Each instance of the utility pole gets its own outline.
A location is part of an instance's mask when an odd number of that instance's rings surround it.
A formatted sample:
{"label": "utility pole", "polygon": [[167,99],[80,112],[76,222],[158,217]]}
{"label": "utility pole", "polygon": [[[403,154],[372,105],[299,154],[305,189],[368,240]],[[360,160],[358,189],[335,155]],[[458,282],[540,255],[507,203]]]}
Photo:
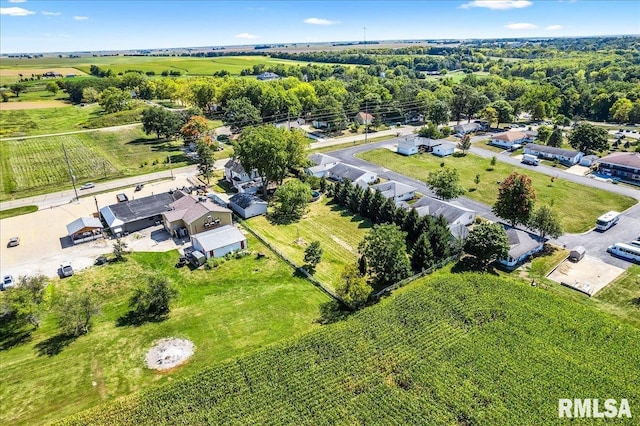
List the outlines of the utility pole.
{"label": "utility pole", "polygon": [[75,195],[75,199],[78,200],[79,198],[76,187],[75,182],[76,184],[76,179],[73,173],[69,160],[64,144],[62,144],[62,147],[70,176],[71,180],[74,190]]}
{"label": "utility pole", "polygon": [[365,117],[364,115],[365,123],[365,144],[369,143],[368,142],[368,126],[369,122],[368,115],[369,115],[368,110],[368,100],[365,100]]}
{"label": "utility pole", "polygon": [[94,198],[95,203],[98,216],[97,216],[99,219],[100,215],[100,211],[98,205],[97,199],[95,195]]}
{"label": "utility pole", "polygon": [[170,172],[172,180],[174,179],[173,173],[172,171],[171,160],[171,156],[169,153],[168,158],[168,162],[170,170]]}

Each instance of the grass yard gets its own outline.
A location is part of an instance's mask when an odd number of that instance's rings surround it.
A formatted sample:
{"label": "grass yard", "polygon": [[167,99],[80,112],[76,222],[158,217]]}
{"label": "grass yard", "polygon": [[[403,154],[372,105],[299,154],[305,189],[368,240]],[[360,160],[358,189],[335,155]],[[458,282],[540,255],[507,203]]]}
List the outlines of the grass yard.
{"label": "grass yard", "polygon": [[33,205],[24,206],[8,209],[0,210],[0,219],[3,219],[13,217],[30,213],[38,211],[38,206]]}
{"label": "grass yard", "polygon": [[[267,258],[256,260],[255,255],[228,261],[212,271],[173,268],[178,256],[177,251],[165,253],[135,253],[130,255],[127,262],[92,268],[62,281],[56,279],[52,292],[62,288],[72,288],[76,291],[95,290],[104,300],[101,316],[96,317],[91,331],[61,349],[60,353],[47,355],[43,352],[55,352],[56,330],[54,320],[49,314],[44,314],[42,324],[29,342],[1,351],[0,392],[3,408],[0,412],[0,424],[38,424],[63,417],[105,401],[156,385],[165,385],[178,378],[191,376],[221,361],[246,354],[277,341],[320,327],[317,323],[321,305],[329,301],[328,297],[305,280],[294,277],[292,270],[253,238],[249,238],[249,249],[267,253]],[[166,321],[135,326],[116,326],[116,321],[129,310],[127,305],[132,289],[151,274],[168,277],[180,293]],[[188,364],[165,373],[157,373],[144,368],[144,356],[155,340],[166,337],[189,338],[195,345],[195,352]]]}
{"label": "grass yard", "polygon": [[[200,374],[171,384],[163,389],[153,389],[88,411],[65,421],[66,425],[156,424],[413,424],[436,425],[539,425],[558,424],[558,399],[576,395],[621,395],[615,398],[628,398],[631,408],[640,405],[640,330],[621,323],[591,308],[574,303],[527,282],[483,274],[454,274],[443,271],[405,287],[377,305],[363,310],[342,321],[227,363],[210,367]],[[599,424],[598,419],[580,419],[579,424]],[[615,424],[633,424],[623,420]]]}
{"label": "grass yard", "polygon": [[317,279],[333,288],[338,283],[344,266],[357,261],[357,247],[371,225],[369,221],[353,215],[332,204],[328,204],[327,198],[323,197],[319,200],[310,204],[308,213],[299,222],[286,225],[276,225],[271,223],[263,216],[255,217],[248,220],[248,225],[256,232],[274,245],[298,265],[303,265],[304,252],[305,246],[315,240],[320,241],[323,252],[322,261],[317,265],[315,275]]}
{"label": "grass yard", "polygon": [[531,266],[529,270],[529,275],[533,278],[537,279],[545,277],[561,262],[568,257],[570,251],[550,244],[545,244],[545,250],[536,255],[531,262]]}
{"label": "grass yard", "polygon": [[640,266],[633,265],[624,274],[595,295],[595,299],[601,301],[610,306],[615,313],[623,317],[630,317],[636,319],[635,323],[640,324]]}
{"label": "grass yard", "polygon": [[[475,188],[474,181],[476,174],[480,174],[480,182],[476,189],[465,194],[469,198],[491,205],[496,202],[498,191],[497,181],[501,181],[514,171],[527,174],[531,179],[537,195],[538,204],[550,204],[558,212],[564,231],[570,233],[581,233],[593,228],[597,217],[610,210],[623,211],[637,203],[634,199],[609,192],[556,178],[552,185],[549,176],[499,162],[494,166],[492,171],[486,170],[492,167],[489,160],[468,153],[466,156],[441,158],[430,154],[420,154],[408,157],[399,155],[386,149],[378,149],[359,154],[358,157],[414,178],[424,181],[430,171],[439,168],[441,163],[458,170],[462,186],[469,190]],[[575,208],[579,199],[580,209]]]}
{"label": "grass yard", "polygon": [[97,181],[142,174],[167,169],[166,159],[169,154],[172,158],[172,168],[188,164],[187,159],[180,149],[183,143],[177,141],[157,140],[145,134],[139,127],[113,131],[104,131],[28,139],[0,141],[0,148],[2,167],[0,182],[3,191],[0,199],[18,198],[72,187],[62,148],[63,143],[67,151],[72,168],[77,181],[88,180]]}

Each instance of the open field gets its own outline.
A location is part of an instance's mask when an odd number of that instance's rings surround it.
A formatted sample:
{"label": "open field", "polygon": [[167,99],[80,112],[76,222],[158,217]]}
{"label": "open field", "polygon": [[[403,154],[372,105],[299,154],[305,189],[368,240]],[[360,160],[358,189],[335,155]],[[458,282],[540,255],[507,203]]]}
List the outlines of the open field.
{"label": "open field", "polygon": [[[475,189],[464,194],[470,198],[492,206],[496,202],[498,191],[497,181],[501,181],[514,171],[527,174],[531,179],[537,195],[538,204],[549,204],[558,212],[563,229],[569,233],[581,233],[593,228],[597,217],[610,210],[623,211],[635,204],[634,199],[598,189],[559,179],[551,183],[549,176],[499,162],[494,166],[490,166],[490,160],[470,154],[461,157],[453,156],[442,158],[429,154],[420,154],[408,157],[396,154],[387,149],[379,149],[358,154],[360,158],[381,165],[402,174],[424,181],[430,171],[438,169],[441,163],[458,170],[461,184],[468,190]],[[474,180],[476,174],[480,174],[480,182],[476,190]],[[576,208],[576,200],[579,200],[580,208]]]}
{"label": "open field", "polygon": [[[3,402],[0,418],[2,424],[35,424],[62,417],[105,401],[154,385],[165,385],[177,378],[190,376],[218,362],[248,353],[277,341],[318,327],[319,307],[330,299],[309,283],[292,275],[292,270],[255,240],[249,238],[249,249],[267,253],[267,258],[256,260],[254,256],[231,260],[212,271],[173,268],[178,256],[177,251],[165,253],[135,253],[130,255],[127,262],[92,268],[63,281],[55,280],[50,293],[68,288],[78,291],[95,290],[104,301],[101,314],[97,316],[89,334],[68,342],[56,353],[56,328],[54,319],[45,312],[42,324],[29,341],[1,351],[0,396]],[[116,326],[116,321],[128,311],[127,303],[133,289],[148,276],[158,274],[169,279],[180,293],[167,320],[138,326]],[[189,338],[195,345],[195,353],[187,365],[164,373],[153,372],[144,368],[144,354],[158,338],[173,337]]]}
{"label": "open field", "polygon": [[[41,75],[49,71],[61,74],[63,77],[69,74],[81,75],[85,75],[85,73],[76,68],[62,65],[61,67],[39,68],[35,67],[19,67],[21,66],[12,67],[8,66],[9,59],[3,58],[2,63],[0,66],[0,84],[10,84],[18,81],[22,78],[31,78],[33,76]],[[49,80],[44,79],[41,81],[45,82]],[[54,60],[59,58],[50,58]]]}
{"label": "open field", "polygon": [[340,282],[340,277],[343,269],[347,264],[356,262],[358,245],[371,226],[369,220],[364,219],[359,216],[355,216],[336,205],[328,204],[328,199],[323,196],[320,200],[310,203],[308,213],[298,222],[286,225],[273,225],[263,216],[255,217],[248,220],[248,225],[265,239],[273,244],[298,265],[304,265],[304,251],[307,245],[315,240],[320,241],[323,252],[322,261],[317,265],[315,275],[317,279],[333,288]]}
{"label": "open field", "polygon": [[181,150],[182,145],[180,141],[157,140],[147,135],[138,127],[115,131],[104,131],[28,139],[0,141],[2,172],[0,176],[0,184],[3,192],[0,199],[16,198],[50,191],[67,189],[71,187],[69,172],[65,160],[62,146],[64,143],[76,181],[81,184],[85,181],[98,181],[142,174],[168,169],[167,156],[171,155],[172,167],[187,165],[188,161]]}
{"label": "open field", "polygon": [[3,59],[0,71],[14,74],[18,71],[31,74],[34,70],[53,69],[61,67],[72,70],[78,70],[88,74],[92,64],[104,68],[111,68],[115,74],[129,70],[139,70],[144,72],[153,71],[158,75],[165,70],[176,70],[181,72],[185,75],[211,75],[215,72],[225,70],[234,75],[239,75],[241,70],[252,67],[257,64],[274,65],[278,64],[289,65],[305,65],[310,62],[297,61],[258,56],[227,56],[207,58],[185,57],[115,56],[106,56],[102,57],[60,58],[55,57],[37,58],[11,58]]}
{"label": "open field", "polygon": [[595,295],[595,299],[599,300],[610,306],[616,313],[622,317],[629,317],[640,321],[640,266],[633,265],[624,274]]}
{"label": "open field", "polygon": [[13,102],[0,103],[0,113],[6,111],[20,110],[41,109],[59,108],[71,106],[67,103],[59,100],[44,100],[42,101],[35,101]]}
{"label": "open field", "polygon": [[[485,275],[441,272],[410,285],[389,298],[338,323],[227,363],[209,368],[197,375],[158,389],[146,390],[66,420],[63,424],[126,425],[149,424],[405,424],[451,425],[492,424],[536,425],[557,423],[558,399],[571,395],[624,395],[632,408],[640,403],[640,365],[640,330],[620,323],[592,309],[573,303],[522,281]],[[596,424],[598,420],[581,419],[580,424]]]}

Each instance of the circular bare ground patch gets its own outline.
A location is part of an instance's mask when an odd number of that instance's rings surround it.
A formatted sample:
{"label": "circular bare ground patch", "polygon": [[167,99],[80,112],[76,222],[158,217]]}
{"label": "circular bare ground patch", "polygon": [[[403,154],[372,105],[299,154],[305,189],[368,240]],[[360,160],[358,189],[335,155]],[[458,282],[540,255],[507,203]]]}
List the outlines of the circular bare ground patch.
{"label": "circular bare ground patch", "polygon": [[157,341],[155,344],[147,353],[146,358],[146,363],[148,368],[162,371],[176,367],[184,363],[193,355],[194,349],[194,344],[190,341],[185,339],[171,338],[167,338]]}

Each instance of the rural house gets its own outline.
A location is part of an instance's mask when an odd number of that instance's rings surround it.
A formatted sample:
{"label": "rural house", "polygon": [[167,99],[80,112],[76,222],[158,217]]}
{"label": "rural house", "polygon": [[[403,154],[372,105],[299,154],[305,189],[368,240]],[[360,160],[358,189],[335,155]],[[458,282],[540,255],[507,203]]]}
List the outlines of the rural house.
{"label": "rural house", "polygon": [[311,161],[313,165],[305,169],[306,173],[318,177],[323,177],[327,175],[328,170],[336,165],[341,162],[336,158],[325,154],[319,153],[314,153],[309,156],[309,160]]}
{"label": "rural house", "polygon": [[264,72],[256,76],[257,80],[264,81],[276,80],[281,79],[279,75],[272,72]]}
{"label": "rural house", "polygon": [[360,184],[367,185],[372,183],[379,177],[375,173],[353,166],[342,163],[339,163],[328,170],[327,177],[334,180],[343,181],[346,179],[350,180],[353,184]]}
{"label": "rural house", "polygon": [[432,154],[437,156],[442,157],[448,156],[454,154],[456,146],[457,145],[451,142],[445,141],[433,147],[433,149]]}
{"label": "rural house", "polygon": [[404,155],[413,155],[419,152],[432,152],[435,146],[450,142],[445,139],[440,139],[436,140],[415,135],[408,135],[402,137],[398,143],[397,152]]}
{"label": "rural house", "polygon": [[525,132],[521,131],[509,131],[496,134],[492,137],[490,144],[496,146],[507,149],[513,149],[518,148],[526,143],[530,142],[530,138]]}
{"label": "rural house", "polygon": [[373,123],[374,117],[370,113],[364,112],[361,111],[356,114],[354,118],[355,122],[361,125],[370,125]]}
{"label": "rural house", "polygon": [[92,217],[81,217],[67,225],[66,224],[68,235],[74,244],[90,241],[102,237],[102,228],[103,226],[100,219]]}
{"label": "rural house", "polygon": [[245,219],[260,215],[266,214],[267,212],[268,203],[255,195],[246,193],[232,195],[229,201],[229,206],[236,214]]}
{"label": "rural house", "polygon": [[185,195],[169,205],[169,211],[163,212],[162,215],[164,227],[170,234],[176,237],[185,237],[188,235],[193,235],[217,227],[224,225],[228,225],[232,223],[232,215],[231,210],[220,206],[208,198],[204,197],[201,201],[189,195]]}
{"label": "rural house", "polygon": [[459,135],[463,135],[483,130],[485,128],[479,123],[463,123],[465,124],[460,124],[453,126],[453,130],[454,134]]}
{"label": "rural house", "polygon": [[640,153],[618,152],[620,153],[614,153],[602,158],[596,162],[598,169],[601,174],[622,180],[636,185],[640,185]]}
{"label": "rural house", "polygon": [[510,247],[507,258],[497,260],[499,263],[509,270],[514,269],[532,255],[542,250],[544,245],[542,241],[538,239],[538,237],[525,231],[504,225],[509,241]]}
{"label": "rural house", "polygon": [[427,216],[437,217],[442,215],[450,226],[461,224],[462,225],[467,226],[473,223],[477,212],[449,202],[426,196],[419,199],[417,202],[410,206],[408,204],[404,207],[409,210],[414,207],[420,216]]}
{"label": "rural house", "polygon": [[238,250],[242,250],[248,248],[246,238],[242,232],[237,228],[231,225],[225,225],[217,228],[191,236],[191,242],[193,249],[204,254],[207,259],[222,257],[231,252]]}
{"label": "rural house", "polygon": [[371,191],[380,190],[383,196],[388,199],[391,199],[395,202],[410,200],[414,198],[415,194],[416,188],[410,186],[399,182],[393,181],[389,181],[387,182],[381,183],[371,186]]}
{"label": "rural house", "polygon": [[226,180],[235,188],[240,192],[256,192],[258,188],[261,184],[261,180],[256,169],[252,170],[250,174],[246,172],[244,168],[238,159],[230,159],[224,166],[224,175]]}
{"label": "rural house", "polygon": [[524,154],[534,155],[540,158],[551,160],[557,160],[562,164],[571,166],[577,164],[583,156],[583,153],[574,150],[570,150],[543,145],[533,144],[528,144],[524,150]]}

